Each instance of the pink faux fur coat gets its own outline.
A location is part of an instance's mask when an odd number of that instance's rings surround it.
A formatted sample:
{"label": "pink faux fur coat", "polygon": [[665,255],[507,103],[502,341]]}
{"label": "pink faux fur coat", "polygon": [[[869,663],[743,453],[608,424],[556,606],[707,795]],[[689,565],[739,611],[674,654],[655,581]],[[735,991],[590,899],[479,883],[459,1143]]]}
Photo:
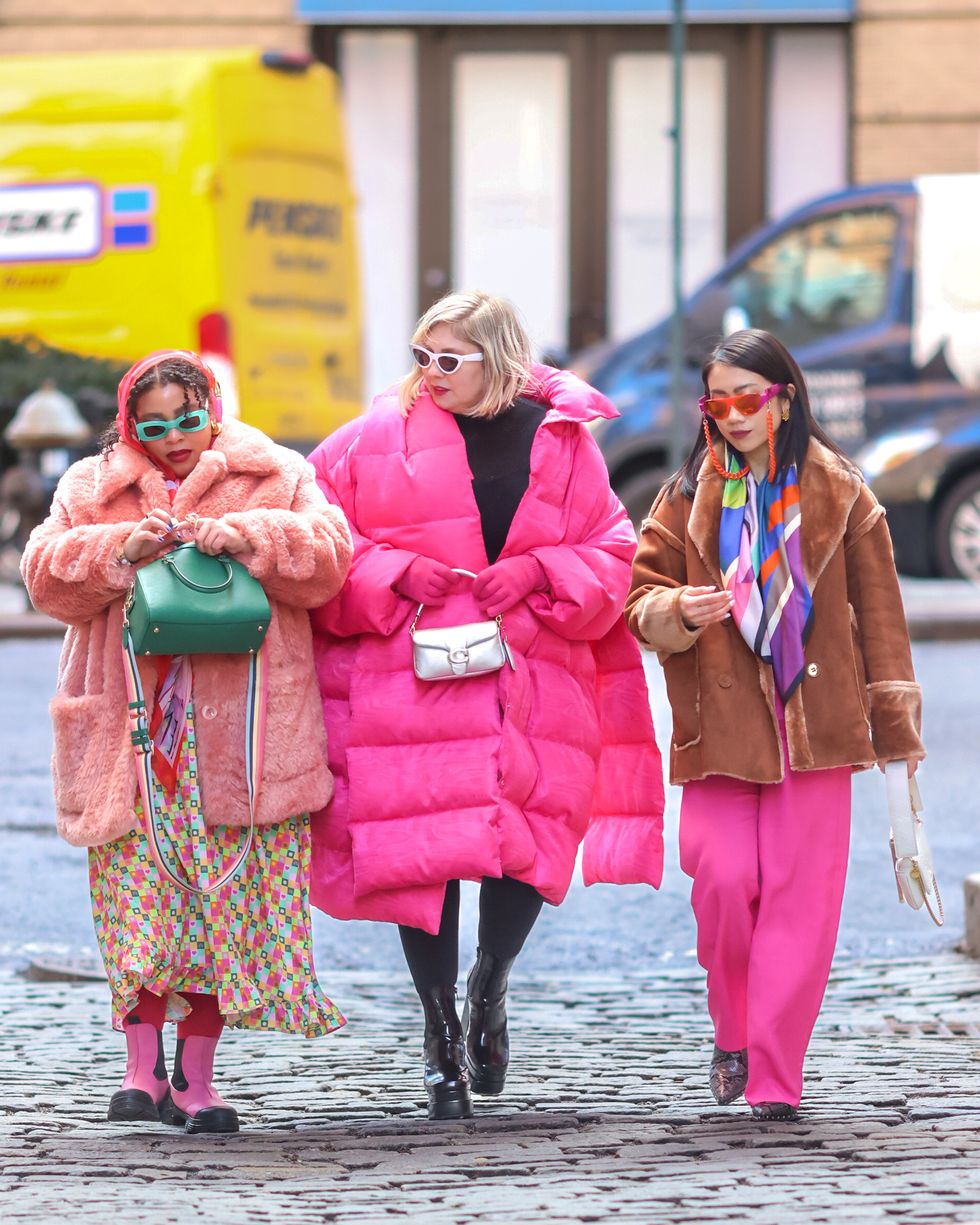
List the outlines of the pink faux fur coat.
{"label": "pink faux fur coat", "polygon": [[[115,560],[115,554],[140,519],[151,509],[169,505],[162,474],[144,455],[119,444],[108,455],[81,459],[61,478],[48,519],[31,534],[21,567],[34,606],[69,625],[62,653],[56,695],[51,704],[54,733],[53,773],[59,833],[73,845],[99,846],[133,830],[136,776],[129,738],[121,645],[123,607],[135,570]],[[268,825],[323,806],[332,794],[322,717],[314,669],[308,609],[327,602],[342,585],[352,558],[351,536],[342,513],[327,504],[306,461],[249,426],[231,420],[180,486],[172,508],[175,519],[191,513],[222,518],[241,532],[254,552],[247,568],[263,585],[273,610],[267,638],[269,685],[264,768],[256,817],[257,825]],[[246,659],[239,656],[195,656],[193,688],[199,764],[205,816],[208,825],[248,823],[244,746]],[[155,681],[152,661],[140,669],[150,714]]]}

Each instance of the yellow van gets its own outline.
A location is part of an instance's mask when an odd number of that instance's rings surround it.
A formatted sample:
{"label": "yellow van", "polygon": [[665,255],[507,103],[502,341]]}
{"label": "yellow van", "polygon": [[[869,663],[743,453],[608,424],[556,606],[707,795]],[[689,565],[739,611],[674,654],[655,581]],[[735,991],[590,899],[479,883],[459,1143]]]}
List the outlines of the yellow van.
{"label": "yellow van", "polygon": [[25,56],[0,59],[0,335],[33,338],[82,355],[129,362],[157,348],[189,348],[200,351],[218,373],[226,407],[277,439],[300,447],[318,439],[361,410],[360,319],[352,195],[346,164],[337,79],[327,68],[303,58],[246,49]]}

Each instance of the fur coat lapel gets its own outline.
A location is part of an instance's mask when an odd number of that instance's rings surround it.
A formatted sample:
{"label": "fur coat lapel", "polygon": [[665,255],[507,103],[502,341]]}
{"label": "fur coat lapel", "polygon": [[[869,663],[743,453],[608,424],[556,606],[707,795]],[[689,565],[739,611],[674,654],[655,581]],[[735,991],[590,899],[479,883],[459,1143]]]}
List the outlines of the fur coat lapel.
{"label": "fur coat lapel", "polygon": [[[835,454],[815,439],[811,439],[807,456],[800,479],[802,526],[801,541],[804,572],[811,592],[843,538],[850,512],[861,488],[861,477]],[[720,520],[722,505],[723,483],[706,457],[698,475],[698,484],[688,524],[689,537],[718,586],[722,586],[719,553]]]}

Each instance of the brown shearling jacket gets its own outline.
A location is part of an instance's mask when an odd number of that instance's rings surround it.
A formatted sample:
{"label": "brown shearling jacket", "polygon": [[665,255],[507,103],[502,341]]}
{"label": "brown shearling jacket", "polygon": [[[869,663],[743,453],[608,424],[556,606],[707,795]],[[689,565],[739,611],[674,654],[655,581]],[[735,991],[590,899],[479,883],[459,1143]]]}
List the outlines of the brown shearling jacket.
{"label": "brown shearling jacket", "polygon": [[[814,624],[805,649],[805,676],[784,711],[791,769],[799,771],[844,766],[869,767],[879,760],[920,759],[926,754],[920,738],[921,694],[912,669],[909,640],[884,512],[858,473],[818,441],[812,440],[800,475],[801,541],[804,570],[813,600]],[[671,502],[662,491],[643,524],[626,610],[629,627],[640,642],[656,650],[663,666],[673,718],[670,781],[679,783],[718,774],[760,783],[781,781],[786,769],[776,721],[772,668],[754,655],[731,618],[691,632],[680,619],[679,598],[684,586],[723,586],[718,557],[722,480],[705,460],[693,500],[678,493]]]}

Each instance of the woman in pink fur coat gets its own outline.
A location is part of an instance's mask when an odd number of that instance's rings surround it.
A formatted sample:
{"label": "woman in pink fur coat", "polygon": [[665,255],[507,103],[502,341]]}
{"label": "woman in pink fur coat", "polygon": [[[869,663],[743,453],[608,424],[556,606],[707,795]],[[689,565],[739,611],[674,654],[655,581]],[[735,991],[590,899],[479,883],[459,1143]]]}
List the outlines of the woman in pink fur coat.
{"label": "woman in pink fur coat", "polygon": [[[312,961],[308,894],[310,855],[309,813],[326,803],[332,791],[306,611],[331,599],[343,582],[351,560],[351,537],[342,514],[326,504],[307,462],[239,421],[223,422],[214,376],[195,354],[172,350],[152,355],[132,367],[119,386],[117,419],[101,455],[79,461],[61,478],[48,519],[32,533],[23,558],[23,574],[35,607],[68,624],[54,701],[54,783],[59,832],[72,844],[88,847],[95,926],[111,989],[114,1027],[125,1032],[128,1056],[125,1078],[109,1104],[109,1120],[161,1120],[193,1131],[237,1131],[239,1119],[211,1084],[214,1050],[225,1025],[320,1035],[344,1024],[340,1013],[319,990]],[[264,763],[256,812],[254,845],[240,873],[217,891],[200,897],[168,883],[154,862],[145,836],[129,731],[122,648],[123,608],[138,569],[188,539],[203,553],[234,556],[263,585],[273,611],[266,638],[268,692]],[[249,817],[244,746],[247,657],[238,654],[140,658],[139,666],[151,733],[155,801],[183,873],[193,880],[216,879],[234,859]],[[161,1031],[167,1018],[178,1021],[176,1059],[168,1079]]]}
{"label": "woman in pink fur coat", "polygon": [[[381,395],[368,413],[331,436],[311,457],[323,490],[349,517],[355,538],[355,560],[341,594],[314,614],[315,652],[337,791],[329,807],[314,816],[314,903],[336,917],[395,921],[425,1014],[424,1077],[431,1119],[468,1117],[472,1092],[497,1095],[503,1089],[509,1050],[505,997],[510,970],[545,901],[557,906],[567,893],[582,837],[586,880],[659,884],[662,860],[662,777],[640,657],[622,618],[636,539],[586,422],[616,413],[607,400],[571,374],[531,365],[527,337],[510,303],[479,292],[444,297],[423,316],[412,339],[413,368],[397,394]],[[422,604],[421,629],[501,618],[513,663],[487,675],[425,682],[414,675],[411,624]],[[455,1007],[460,879],[481,881],[478,953],[468,979],[463,1034]]]}

